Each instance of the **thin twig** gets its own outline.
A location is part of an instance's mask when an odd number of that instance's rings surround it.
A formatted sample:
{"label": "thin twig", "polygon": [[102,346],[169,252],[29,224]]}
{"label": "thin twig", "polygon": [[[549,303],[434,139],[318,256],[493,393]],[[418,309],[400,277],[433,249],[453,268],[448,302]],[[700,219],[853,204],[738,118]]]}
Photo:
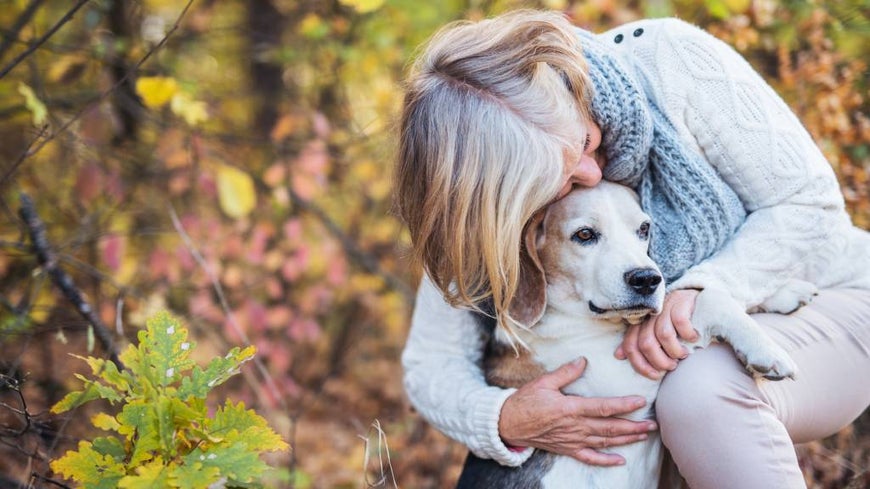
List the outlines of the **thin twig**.
{"label": "thin twig", "polygon": [[366,487],[378,487],[385,486],[387,482],[387,475],[384,464],[384,453],[386,453],[386,461],[393,487],[399,489],[396,480],[390,457],[386,434],[381,427],[379,420],[375,419],[372,423],[369,430],[370,435],[373,429],[377,434],[377,452],[380,478],[376,481],[372,482],[368,480],[368,468],[370,456],[370,442],[368,436],[357,435],[364,441],[364,459],[363,464],[364,476],[364,480]]}
{"label": "thin twig", "polygon": [[817,454],[857,474],[862,473],[862,468],[845,457],[835,450],[826,447],[820,443],[817,447]]}
{"label": "thin twig", "polygon": [[[251,344],[250,339],[238,324],[234,314],[230,308],[224,292],[219,280],[207,262],[198,250],[189,235],[184,228],[174,208],[170,204],[169,213],[174,227],[190,253],[207,275],[218,298],[222,309],[227,318],[229,325],[244,343]],[[288,407],[284,398],[268,370],[258,357],[253,357],[254,364],[264,380],[275,400],[279,402],[282,408],[286,412]]]}
{"label": "thin twig", "polygon": [[65,484],[37,473],[38,472],[32,472],[31,477],[57,486],[63,488],[68,489],[72,489],[71,487]]}
{"label": "thin twig", "polygon": [[23,27],[27,24],[44,1],[45,0],[31,0],[31,1],[19,16],[9,31],[2,34],[3,40],[0,44],[0,59],[2,59],[12,44],[16,41],[19,34]]}
{"label": "thin twig", "polygon": [[47,238],[45,226],[37,213],[32,199],[26,193],[21,193],[20,200],[21,204],[20,213],[22,219],[26,224],[29,231],[34,253],[36,254],[38,261],[45,271],[67,299],[71,302],[82,317],[92,325],[95,334],[102,346],[109,355],[110,360],[121,370],[124,366],[120,359],[110,332],[96,313],[93,308],[84,298],[73,282],[70,276],[59,266],[57,256]]}
{"label": "thin twig", "polygon": [[38,134],[33,138],[31,140],[19,156],[6,171],[0,180],[0,189],[3,185],[12,175],[23,162],[31,153],[31,149],[43,136],[48,129],[48,125],[43,125]]}
{"label": "thin twig", "polygon": [[32,415],[28,412],[26,401],[21,391],[19,382],[15,378],[5,376],[0,373],[0,380],[13,391],[17,393],[22,406],[20,410],[4,403],[0,403],[7,409],[24,417],[25,425],[15,433],[3,436],[15,437],[19,437],[25,434],[30,429],[32,422]]}
{"label": "thin twig", "polygon": [[76,12],[90,0],[79,0],[50,30],[40,38],[31,44],[31,46],[10,62],[4,68],[0,69],[0,80],[10,71],[52,36],[65,24],[70,21]]}

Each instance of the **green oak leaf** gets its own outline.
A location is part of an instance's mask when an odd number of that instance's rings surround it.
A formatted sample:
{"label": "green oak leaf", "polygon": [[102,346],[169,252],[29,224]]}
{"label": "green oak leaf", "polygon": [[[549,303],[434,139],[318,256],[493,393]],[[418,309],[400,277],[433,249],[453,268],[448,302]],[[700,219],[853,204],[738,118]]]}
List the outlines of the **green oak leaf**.
{"label": "green oak leaf", "polygon": [[118,462],[123,462],[127,455],[126,450],[122,442],[118,438],[112,437],[98,437],[93,440],[92,447],[95,451],[102,455],[106,455],[111,457]]}
{"label": "green oak leaf", "polygon": [[255,347],[249,346],[243,349],[236,347],[223,357],[212,359],[204,371],[198,366],[194,367],[189,377],[183,378],[177,393],[179,398],[184,399],[190,397],[205,398],[209,391],[216,386],[221,384],[237,373],[242,364],[252,359],[256,351]]}
{"label": "green oak leaf", "polygon": [[253,482],[270,467],[260,459],[256,451],[251,449],[244,443],[239,442],[231,445],[223,445],[213,446],[205,450],[197,448],[183,459],[185,464],[192,464],[201,463],[204,468],[214,467],[219,469],[221,475],[226,477],[232,482]]}
{"label": "green oak leaf", "polygon": [[140,353],[146,364],[150,366],[152,382],[156,385],[165,387],[179,380],[183,373],[194,367],[195,363],[190,358],[191,343],[187,341],[187,329],[182,326],[181,322],[165,312],[161,312],[146,321],[146,330],[139,332],[138,337],[140,342],[139,347]]}
{"label": "green oak leaf", "polygon": [[133,444],[133,448],[129,464],[133,467],[154,457],[154,451],[161,449],[161,440],[158,425],[158,416],[157,411],[153,405],[142,400],[129,402],[116,417],[121,426],[117,432],[127,437],[127,440]]}
{"label": "green oak leaf", "polygon": [[250,446],[256,446],[262,450],[271,451],[285,450],[289,446],[268,425],[267,421],[252,410],[245,408],[244,404],[240,402],[235,406],[231,401],[227,401],[225,405],[217,410],[212,418],[206,421],[206,427],[211,435],[221,437],[227,443],[243,442]]}
{"label": "green oak leaf", "polygon": [[174,466],[171,471],[170,480],[172,485],[181,489],[199,489],[207,487],[221,479],[220,468],[212,466],[206,467],[198,461],[193,463]]}

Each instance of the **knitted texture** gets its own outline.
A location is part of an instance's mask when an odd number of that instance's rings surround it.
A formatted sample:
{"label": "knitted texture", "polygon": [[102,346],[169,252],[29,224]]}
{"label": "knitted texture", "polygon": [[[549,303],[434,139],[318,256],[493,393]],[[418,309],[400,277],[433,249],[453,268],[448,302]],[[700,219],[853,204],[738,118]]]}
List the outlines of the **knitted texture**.
{"label": "knitted texture", "polygon": [[722,247],[744,220],[746,213],[738,197],[701,155],[682,144],[676,130],[652,100],[648,98],[629,70],[623,67],[610,46],[591,33],[578,29],[594,89],[591,106],[593,117],[602,130],[602,147],[607,160],[604,178],[630,186],[639,192],[642,207],[652,218],[650,253],[669,283],[678,278],[690,267],[711,256]]}

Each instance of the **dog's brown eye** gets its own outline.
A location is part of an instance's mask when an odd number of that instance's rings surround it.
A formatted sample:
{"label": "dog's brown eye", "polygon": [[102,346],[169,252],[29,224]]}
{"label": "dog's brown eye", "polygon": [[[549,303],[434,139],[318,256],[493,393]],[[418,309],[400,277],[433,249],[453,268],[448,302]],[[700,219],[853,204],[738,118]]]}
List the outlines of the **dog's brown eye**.
{"label": "dog's brown eye", "polygon": [[640,238],[644,240],[648,239],[649,236],[650,224],[649,222],[643,222],[639,228],[637,233]]}
{"label": "dog's brown eye", "polygon": [[573,234],[572,241],[578,242],[581,244],[589,244],[597,240],[598,235],[594,229],[590,228],[582,228]]}

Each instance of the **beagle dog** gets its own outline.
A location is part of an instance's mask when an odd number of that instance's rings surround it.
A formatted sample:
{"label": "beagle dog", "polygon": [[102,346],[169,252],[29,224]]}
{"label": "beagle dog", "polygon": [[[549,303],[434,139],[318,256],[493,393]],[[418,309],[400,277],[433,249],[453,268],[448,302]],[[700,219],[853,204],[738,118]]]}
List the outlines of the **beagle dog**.
{"label": "beagle dog", "polygon": [[[484,368],[489,384],[514,388],[581,356],[589,360],[583,376],[562,390],[567,394],[589,397],[645,396],[648,406],[626,417],[633,420],[654,418],[653,403],[660,383],[636,373],[629,362],[615,359],[613,353],[622,341],[626,324],[636,324],[661,311],[666,290],[661,272],[648,255],[650,220],[640,207],[637,195],[627,187],[604,181],[592,188],[577,189],[539,214],[527,227],[522,265],[522,282],[510,314],[528,328],[515,328],[524,345],[517,354],[505,333],[490,322],[488,343],[484,357]],[[622,455],[627,464],[613,467],[590,466],[571,458],[538,450],[519,468],[504,467],[491,460],[480,459],[470,454],[458,483],[458,488],[657,488],[663,456],[659,437],[652,432],[647,440],[604,450]],[[787,352],[773,342],[726,291],[706,289],[699,293],[691,320],[700,340],[686,346],[691,350],[719,340],[729,343],[752,376],[775,380],[794,377],[797,368]],[[790,312],[811,300],[805,287],[785,287],[764,310]]]}

